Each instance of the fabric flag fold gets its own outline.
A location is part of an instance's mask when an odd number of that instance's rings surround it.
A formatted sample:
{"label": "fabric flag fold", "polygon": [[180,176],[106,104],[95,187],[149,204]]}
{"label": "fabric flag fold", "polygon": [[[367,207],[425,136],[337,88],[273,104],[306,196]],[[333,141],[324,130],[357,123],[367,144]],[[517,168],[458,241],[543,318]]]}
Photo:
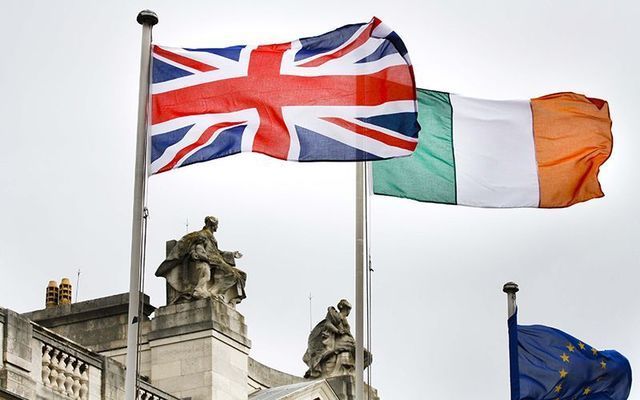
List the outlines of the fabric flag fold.
{"label": "fabric flag fold", "polygon": [[525,326],[517,325],[517,312],[508,319],[511,387],[511,400],[575,399],[598,400],[626,400],[630,392],[632,377],[630,364],[624,356],[613,350],[600,351],[566,333],[554,328],[540,325]]}
{"label": "fabric flag fold", "polygon": [[222,48],[176,48],[154,45],[152,50],[151,119],[151,136],[150,173],[159,173],[182,166],[243,152],[257,152],[281,159],[300,161],[342,161],[377,160],[410,155],[417,146],[419,126],[417,122],[416,91],[413,70],[404,44],[397,34],[374,17],[369,23],[349,25],[319,36],[301,39],[286,43],[253,47],[237,46]]}
{"label": "fabric flag fold", "polygon": [[524,101],[499,101],[476,99],[443,92],[418,89],[418,119],[422,128],[417,149],[410,157],[373,162],[373,193],[431,202],[482,207],[538,207],[547,208],[564,207],[603,196],[598,179],[599,168],[609,157],[612,147],[611,123],[607,102],[573,93],[559,93]]}

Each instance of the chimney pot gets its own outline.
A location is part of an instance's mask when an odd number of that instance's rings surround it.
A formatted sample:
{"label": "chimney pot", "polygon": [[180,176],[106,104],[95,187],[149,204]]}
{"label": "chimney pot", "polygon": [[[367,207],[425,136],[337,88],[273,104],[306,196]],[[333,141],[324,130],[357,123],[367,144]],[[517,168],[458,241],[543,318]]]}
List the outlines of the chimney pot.
{"label": "chimney pot", "polygon": [[67,304],[71,304],[72,300],[72,286],[68,278],[62,278],[59,288],[59,305]]}
{"label": "chimney pot", "polygon": [[45,302],[45,307],[48,308],[56,307],[59,303],[59,289],[56,281],[50,280],[48,285],[46,289]]}

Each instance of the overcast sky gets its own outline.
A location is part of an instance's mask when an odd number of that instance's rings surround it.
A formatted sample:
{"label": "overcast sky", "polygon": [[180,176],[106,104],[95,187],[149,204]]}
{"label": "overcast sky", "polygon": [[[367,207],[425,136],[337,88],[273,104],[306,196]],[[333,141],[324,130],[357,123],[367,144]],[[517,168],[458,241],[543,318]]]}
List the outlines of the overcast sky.
{"label": "overcast sky", "polygon": [[[609,100],[615,137],[613,155],[600,172],[605,198],[559,210],[489,210],[430,204],[376,196],[371,201],[373,276],[373,383],[384,400],[415,399],[508,399],[509,393],[505,295],[500,291],[504,282],[514,279],[519,285],[520,323],[541,323],[559,328],[600,349],[614,348],[627,356],[635,369],[640,370],[639,225],[640,140],[638,136],[640,94],[640,6],[634,1],[487,0],[483,1],[318,1],[137,1],[121,2],[16,0],[3,2],[0,31],[3,42],[0,69],[0,120],[2,124],[0,152],[0,305],[22,312],[43,308],[47,280],[72,277],[81,269],[79,299],[84,300],[128,291],[133,174],[141,27],[134,21],[139,9],[152,8],[161,18],[153,33],[156,44],[197,47],[276,43],[323,33],[348,23],[365,22],[375,15],[399,33],[407,45],[421,87],[492,99],[523,99],[561,91],[573,91]],[[309,329],[309,292],[314,324],[342,297],[354,301],[354,164],[295,164],[256,154],[242,154],[150,177],[148,202],[150,210],[146,288],[156,306],[164,305],[164,281],[153,274],[164,257],[164,241],[182,236],[187,228],[199,229],[206,214],[220,217],[219,247],[245,253],[238,266],[248,273],[247,298],[237,308],[246,316],[254,359],[298,376],[307,368],[302,362]],[[640,399],[640,386],[634,387],[630,399]]]}

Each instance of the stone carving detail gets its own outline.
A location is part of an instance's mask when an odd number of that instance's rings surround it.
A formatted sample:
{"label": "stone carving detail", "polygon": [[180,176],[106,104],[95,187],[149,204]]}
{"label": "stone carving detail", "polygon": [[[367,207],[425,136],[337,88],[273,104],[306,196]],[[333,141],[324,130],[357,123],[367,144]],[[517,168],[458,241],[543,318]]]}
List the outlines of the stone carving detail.
{"label": "stone carving detail", "polygon": [[86,400],[88,392],[88,365],[75,357],[70,355],[59,349],[57,349],[48,344],[42,344],[42,383],[50,389],[74,400]]}
{"label": "stone carving detail", "polygon": [[42,366],[41,375],[43,384],[47,387],[51,387],[51,371],[52,371],[50,366],[52,361],[51,356],[51,350],[52,350],[51,346],[45,344],[43,347]]}
{"label": "stone carving detail", "polygon": [[137,400],[163,400],[163,398],[153,394],[154,393],[149,392],[142,388],[139,388],[137,394]]}
{"label": "stone carving detail", "polygon": [[154,395],[148,392],[141,390],[139,390],[137,399],[140,400],[161,400],[160,397]]}
{"label": "stone carving detail", "polygon": [[136,399],[139,400],[179,400],[178,398],[173,396],[154,387],[149,383],[143,380],[138,379],[138,387]]}
{"label": "stone carving detail", "polygon": [[80,382],[81,386],[79,390],[79,395],[80,399],[84,400],[87,399],[88,393],[88,385],[89,381],[88,376],[88,368],[84,368],[81,373]]}
{"label": "stone carving detail", "polygon": [[[308,369],[304,377],[310,379],[325,378],[343,375],[353,375],[355,371],[355,340],[351,333],[347,318],[351,309],[350,303],[343,298],[337,305],[338,310],[332,306],[328,308],[326,317],[315,326],[308,337],[308,347],[303,359]],[[364,363],[365,369],[372,363],[372,355],[365,349],[365,356]]]}
{"label": "stone carving detail", "polygon": [[218,219],[210,216],[205,218],[205,225],[201,230],[189,233],[173,244],[172,248],[167,247],[168,255],[156,271],[155,275],[167,279],[167,304],[181,303],[204,298],[212,298],[221,300],[233,307],[246,297],[245,292],[246,273],[235,267],[235,260],[243,256],[239,251],[232,252],[219,250],[214,234],[218,227]]}

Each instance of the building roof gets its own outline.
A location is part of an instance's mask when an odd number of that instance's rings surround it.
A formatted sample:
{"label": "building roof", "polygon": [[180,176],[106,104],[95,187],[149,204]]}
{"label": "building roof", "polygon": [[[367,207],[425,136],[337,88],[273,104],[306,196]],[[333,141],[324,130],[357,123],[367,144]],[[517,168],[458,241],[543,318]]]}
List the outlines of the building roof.
{"label": "building roof", "polygon": [[305,395],[312,395],[308,398],[323,400],[340,400],[328,383],[324,380],[317,380],[287,385],[268,389],[260,390],[249,395],[249,400],[293,400],[301,398]]}

